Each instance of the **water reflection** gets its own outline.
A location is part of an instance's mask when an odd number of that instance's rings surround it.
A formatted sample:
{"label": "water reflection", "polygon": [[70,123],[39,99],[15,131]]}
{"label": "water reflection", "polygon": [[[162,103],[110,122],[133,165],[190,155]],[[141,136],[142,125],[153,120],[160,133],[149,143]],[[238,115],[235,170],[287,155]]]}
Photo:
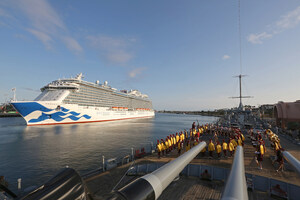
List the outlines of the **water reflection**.
{"label": "water reflection", "polygon": [[192,122],[198,118],[200,123],[214,122],[216,118],[211,117],[191,116],[179,115],[157,114],[155,118],[108,122],[84,124],[77,124],[50,126],[35,126],[29,127],[25,126],[21,118],[15,118],[10,120],[0,119],[0,159],[5,162],[0,162],[0,175],[5,175],[8,180],[15,187],[17,178],[22,177],[23,181],[24,187],[40,184],[57,173],[59,169],[67,165],[74,168],[83,173],[101,166],[102,159],[102,155],[108,158],[124,156],[131,153],[131,148],[150,147],[151,142],[177,131],[190,127]]}

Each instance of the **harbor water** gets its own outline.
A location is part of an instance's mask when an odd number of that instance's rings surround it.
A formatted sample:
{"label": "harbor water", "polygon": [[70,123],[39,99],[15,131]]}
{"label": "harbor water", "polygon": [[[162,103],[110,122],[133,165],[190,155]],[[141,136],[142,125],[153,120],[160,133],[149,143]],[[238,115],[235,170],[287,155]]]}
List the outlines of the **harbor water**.
{"label": "harbor water", "polygon": [[190,128],[193,122],[198,120],[200,124],[211,123],[215,122],[219,118],[206,116],[167,114],[157,113],[155,118],[95,123],[66,125],[37,126],[27,127],[23,118],[0,118],[0,177],[2,174],[9,183],[9,188],[16,191],[18,178],[22,178],[22,189],[31,186],[37,186],[45,182],[54,175],[62,168],[68,166],[78,170],[81,175],[102,166],[102,155],[106,158],[120,157],[132,154],[130,149],[150,148],[152,143],[154,147],[157,139],[165,139],[167,135],[174,134],[179,131]]}

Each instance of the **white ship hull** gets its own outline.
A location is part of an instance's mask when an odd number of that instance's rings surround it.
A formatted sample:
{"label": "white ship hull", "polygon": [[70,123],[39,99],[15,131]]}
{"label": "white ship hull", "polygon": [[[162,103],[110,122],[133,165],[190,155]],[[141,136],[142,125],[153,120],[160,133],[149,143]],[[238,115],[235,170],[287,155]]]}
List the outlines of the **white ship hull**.
{"label": "white ship hull", "polygon": [[32,101],[30,102],[12,102],[12,104],[15,108],[22,116],[25,120],[28,126],[39,125],[71,124],[78,123],[83,123],[100,122],[120,120],[130,119],[147,118],[154,116],[154,110],[130,110],[123,108],[117,108],[103,107],[81,106],[74,104],[62,104],[61,102],[45,101]]}

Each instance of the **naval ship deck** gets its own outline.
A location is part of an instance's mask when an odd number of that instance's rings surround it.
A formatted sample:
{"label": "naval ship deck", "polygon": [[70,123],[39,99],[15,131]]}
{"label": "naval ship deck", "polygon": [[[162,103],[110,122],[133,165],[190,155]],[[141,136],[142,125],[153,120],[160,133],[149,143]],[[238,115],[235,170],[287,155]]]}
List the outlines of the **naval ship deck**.
{"label": "naval ship deck", "polygon": [[[177,181],[173,181],[163,192],[159,199],[220,199],[225,186],[225,181],[208,180],[204,180],[199,177],[184,175],[182,174]],[[291,168],[288,165],[283,172],[276,172],[278,165],[274,166],[272,163],[272,158],[275,150],[271,149],[269,141],[266,138],[266,146],[267,150],[264,156],[263,169],[259,170],[257,167],[254,157],[255,148],[253,147],[249,136],[245,135],[244,155],[245,173],[253,176],[260,176],[295,185],[300,187],[300,176]],[[117,184],[116,191],[137,178],[146,174],[145,172],[141,172],[130,175],[123,176],[131,166],[132,162],[128,164],[118,167],[97,175],[84,179],[91,195],[96,199],[105,199],[109,197],[113,189]],[[209,158],[207,152],[205,157],[198,156],[189,164],[192,165],[213,166],[230,170],[233,161],[233,157],[226,157],[222,156],[219,160],[215,154],[215,158]],[[135,162],[132,166],[136,166],[151,163],[166,163],[178,157],[176,150],[167,155],[157,159],[156,153],[137,160]],[[283,138],[282,137],[281,142],[282,147],[289,151],[292,155],[298,159],[300,159],[300,147]],[[248,190],[249,199],[278,199],[278,197],[270,195],[270,192],[266,191],[254,190]],[[209,135],[203,135],[201,139],[204,141],[208,141],[213,136]],[[223,137],[219,137],[219,141],[222,141]],[[118,184],[122,177],[123,177],[122,181]]]}

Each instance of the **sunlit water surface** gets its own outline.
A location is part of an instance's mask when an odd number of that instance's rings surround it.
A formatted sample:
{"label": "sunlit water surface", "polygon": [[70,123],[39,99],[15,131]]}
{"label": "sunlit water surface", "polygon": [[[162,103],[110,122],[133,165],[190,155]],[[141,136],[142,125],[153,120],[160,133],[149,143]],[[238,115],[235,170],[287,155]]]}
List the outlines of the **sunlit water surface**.
{"label": "sunlit water surface", "polygon": [[158,113],[154,118],[147,119],[129,120],[120,121],[83,124],[40,126],[27,127],[23,118],[0,118],[0,176],[3,174],[10,185],[9,188],[16,190],[17,182],[17,178],[22,178],[22,188],[34,185],[39,185],[45,182],[59,171],[63,167],[68,166],[77,170],[82,174],[100,167],[102,164],[102,156],[108,158],[125,156],[131,153],[131,148],[138,148],[143,147],[150,148],[151,143],[166,136],[191,127],[192,122],[198,120],[200,124],[216,122],[217,117],[210,117],[194,115],[187,115],[165,114]]}

